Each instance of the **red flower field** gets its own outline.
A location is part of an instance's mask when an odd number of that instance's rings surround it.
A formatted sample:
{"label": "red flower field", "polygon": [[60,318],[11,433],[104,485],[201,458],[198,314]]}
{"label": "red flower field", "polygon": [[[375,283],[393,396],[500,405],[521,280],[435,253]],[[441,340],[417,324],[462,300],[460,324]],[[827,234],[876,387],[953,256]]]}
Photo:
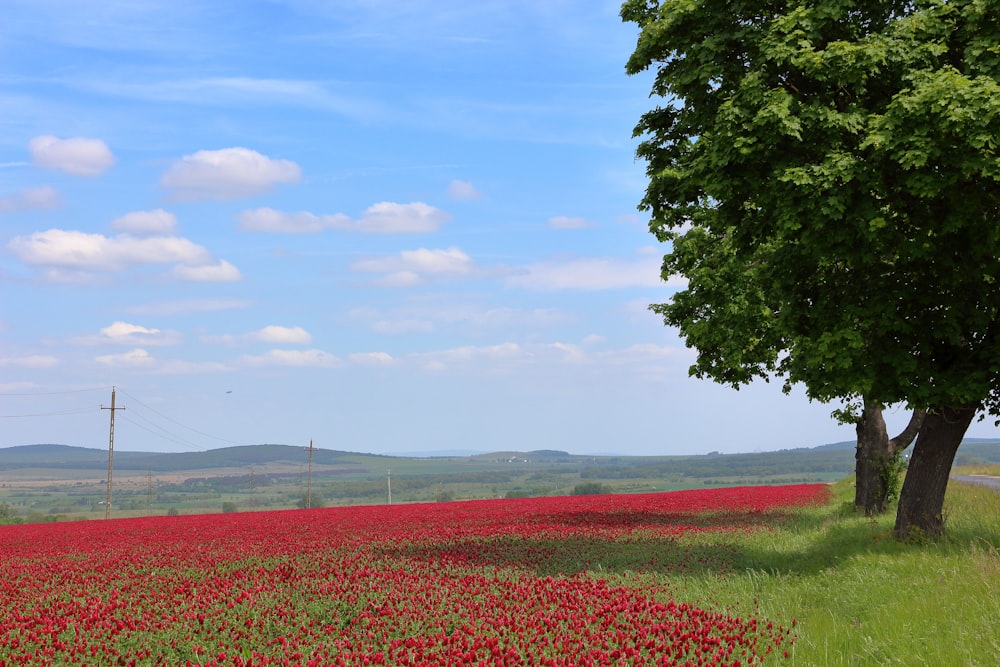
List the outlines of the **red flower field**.
{"label": "red flower field", "polygon": [[664,573],[731,568],[732,555],[723,548],[687,548],[678,542],[692,532],[759,531],[780,520],[787,508],[826,501],[828,492],[822,484],[772,487],[749,487],[638,495],[581,496],[149,518],[0,527],[0,665],[233,665],[753,665],[782,654],[794,639],[790,628],[671,601],[668,590],[608,584],[604,572]]}

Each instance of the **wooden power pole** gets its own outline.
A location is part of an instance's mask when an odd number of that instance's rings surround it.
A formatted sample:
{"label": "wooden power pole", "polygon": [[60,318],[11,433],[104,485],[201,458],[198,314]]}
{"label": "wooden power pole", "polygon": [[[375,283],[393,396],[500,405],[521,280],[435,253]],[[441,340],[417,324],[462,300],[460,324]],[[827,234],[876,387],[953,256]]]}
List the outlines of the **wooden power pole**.
{"label": "wooden power pole", "polygon": [[114,431],[115,411],[126,409],[123,407],[116,407],[116,392],[113,385],[111,396],[111,403],[110,408],[106,408],[102,404],[101,409],[106,409],[110,410],[109,446],[108,453],[108,463],[105,504],[105,519],[110,518],[110,513],[112,501],[113,451],[114,453]]}

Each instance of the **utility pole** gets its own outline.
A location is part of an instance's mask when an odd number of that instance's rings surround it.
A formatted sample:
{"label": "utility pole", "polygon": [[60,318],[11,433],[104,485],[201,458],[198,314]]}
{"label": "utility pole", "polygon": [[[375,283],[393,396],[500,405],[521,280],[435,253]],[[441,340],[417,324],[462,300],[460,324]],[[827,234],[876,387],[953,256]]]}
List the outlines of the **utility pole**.
{"label": "utility pole", "polygon": [[115,411],[126,409],[123,407],[116,407],[116,392],[113,385],[111,396],[111,405],[109,409],[102,405],[100,409],[106,409],[110,410],[109,446],[108,453],[108,464],[105,505],[105,519],[110,518],[110,514],[112,499],[112,484],[113,462],[114,440],[114,431]]}
{"label": "utility pole", "polygon": [[387,469],[387,484],[388,500],[388,504],[391,505],[392,503],[391,480],[391,469]]}
{"label": "utility pole", "polygon": [[152,493],[152,485],[151,466],[149,466],[147,473],[147,512],[151,511]]}
{"label": "utility pole", "polygon": [[313,440],[310,438],[309,453],[309,459],[307,483],[306,508],[311,508],[311,478],[312,468],[313,446]]}

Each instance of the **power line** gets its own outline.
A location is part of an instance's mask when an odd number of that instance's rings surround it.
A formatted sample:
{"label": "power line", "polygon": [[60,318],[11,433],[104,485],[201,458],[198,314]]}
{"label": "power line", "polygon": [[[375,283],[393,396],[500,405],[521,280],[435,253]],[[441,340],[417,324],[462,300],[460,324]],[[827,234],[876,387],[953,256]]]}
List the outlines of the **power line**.
{"label": "power line", "polygon": [[71,390],[65,390],[38,392],[10,393],[4,392],[0,393],[0,397],[20,397],[43,396],[78,393],[105,391],[108,389],[105,385],[101,387],[96,387]]}
{"label": "power line", "polygon": [[37,417],[60,416],[88,413],[93,411],[94,407],[89,407],[85,408],[78,408],[62,411],[38,413],[32,413],[8,415],[0,415],[0,418],[5,419]]}
{"label": "power line", "polygon": [[162,413],[125,391],[119,388],[120,393],[126,395],[133,401],[141,405],[152,412],[176,425],[202,436],[230,444],[235,445],[247,445],[253,443],[240,442],[207,433],[186,425]]}
{"label": "power line", "polygon": [[[130,416],[124,416],[122,417],[126,422],[155,436],[190,449],[192,451],[204,451],[204,448],[197,445],[153,422],[135,410],[134,405]],[[149,426],[143,425],[130,417],[137,417],[147,422]]]}

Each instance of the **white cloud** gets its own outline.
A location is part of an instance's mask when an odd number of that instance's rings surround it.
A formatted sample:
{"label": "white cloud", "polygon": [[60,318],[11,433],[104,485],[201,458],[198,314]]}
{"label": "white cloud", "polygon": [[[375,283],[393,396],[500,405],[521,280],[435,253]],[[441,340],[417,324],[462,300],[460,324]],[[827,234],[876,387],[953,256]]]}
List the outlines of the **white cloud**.
{"label": "white cloud", "polygon": [[58,192],[50,186],[41,186],[41,187],[21,189],[6,197],[0,198],[0,213],[37,209],[48,209],[60,207],[62,202]]}
{"label": "white cloud", "polygon": [[270,325],[261,329],[243,334],[207,335],[200,338],[203,342],[215,344],[232,345],[237,345],[249,342],[261,342],[273,344],[309,344],[312,340],[312,336],[307,331],[300,327],[288,327],[276,325]]}
{"label": "white cloud", "polygon": [[548,223],[551,228],[558,229],[581,229],[595,226],[595,223],[584,218],[563,216],[554,216],[549,219]]}
{"label": "white cloud", "polygon": [[275,184],[298,182],[302,169],[295,163],[288,160],[270,158],[247,148],[235,147],[218,150],[202,150],[186,156],[174,163],[160,179],[160,186],[174,191],[175,198],[185,201],[209,199],[226,200],[253,196],[270,191]]}
{"label": "white cloud", "polygon": [[156,346],[173,345],[179,343],[183,337],[176,331],[165,331],[155,328],[151,328],[123,321],[117,321],[101,329],[99,334],[80,337],[73,340],[76,344],[91,345],[99,345],[108,344],[138,346]]}
{"label": "white cloud", "polygon": [[194,282],[231,282],[241,280],[242,275],[239,269],[226,260],[218,260],[215,264],[187,265],[183,264],[175,266],[171,272],[172,276],[179,279]]}
{"label": "white cloud", "polygon": [[102,140],[81,137],[77,138],[61,139],[51,135],[41,135],[30,140],[28,146],[34,164],[39,167],[63,170],[74,175],[83,176],[94,176],[106,171],[116,160],[107,146]]}
{"label": "white cloud", "polygon": [[265,207],[253,210],[244,211],[237,215],[237,220],[242,231],[295,234],[310,234],[332,229],[347,229],[352,223],[351,219],[344,214],[318,215],[308,212],[288,213]]}
{"label": "white cloud", "polygon": [[223,260],[216,260],[207,249],[184,238],[175,236],[137,236],[126,234],[108,237],[103,235],[70,230],[51,229],[26,236],[15,237],[6,244],[16,257],[26,264],[47,267],[46,278],[57,281],[85,281],[90,277],[88,272],[118,272],[134,266],[175,264],[173,276],[180,279],[212,282],[238,280],[241,276],[237,268]]}
{"label": "white cloud", "polygon": [[291,350],[273,349],[262,355],[248,355],[242,358],[246,364],[255,366],[266,365],[305,367],[332,367],[340,365],[340,361],[336,356],[321,350],[316,349],[304,350]]}
{"label": "white cloud", "polygon": [[371,366],[389,366],[393,365],[397,362],[390,354],[383,352],[371,352],[367,353],[356,353],[348,355],[348,359],[353,363],[360,365]]}
{"label": "white cloud", "polygon": [[281,344],[307,344],[311,342],[312,337],[307,331],[300,327],[288,327],[276,325],[270,325],[246,335],[248,339],[263,342]]}
{"label": "white cloud", "polygon": [[134,264],[157,264],[166,263],[203,264],[211,259],[211,255],[205,248],[183,238],[170,236],[166,237],[138,238],[127,236],[107,237],[103,235],[70,230],[52,229],[11,239],[8,246],[21,261],[30,264],[105,271],[117,271]]}
{"label": "white cloud", "polygon": [[466,346],[444,350],[415,354],[411,356],[427,370],[442,370],[456,366],[463,366],[479,362],[489,361],[491,362],[502,361],[506,362],[522,360],[530,356],[521,346],[516,343],[509,342],[490,346]]}
{"label": "white cloud", "polygon": [[592,290],[614,289],[630,287],[661,287],[665,285],[660,278],[660,258],[649,256],[643,256],[636,260],[613,258],[585,258],[562,261],[549,261],[526,265],[509,275],[506,280],[509,285],[536,290],[556,290],[569,289]]}
{"label": "white cloud", "polygon": [[396,256],[358,260],[351,265],[351,270],[359,272],[379,272],[387,274],[380,283],[397,286],[407,286],[421,283],[428,277],[458,276],[471,274],[475,269],[475,264],[469,255],[456,246],[445,249],[420,249],[405,251]]}
{"label": "white cloud", "polygon": [[439,230],[442,224],[451,219],[451,215],[445,211],[421,202],[402,204],[390,202],[381,202],[370,206],[357,221],[342,213],[320,215],[304,211],[292,213],[280,211],[266,207],[244,211],[237,215],[238,226],[242,231],[293,234],[311,234],[331,230],[376,234],[401,234],[434,232]]}
{"label": "white cloud", "polygon": [[363,232],[389,234],[429,232],[437,231],[443,223],[448,221],[452,216],[448,213],[422,202],[415,202],[407,204],[401,204],[389,202],[380,202],[369,207],[357,222],[357,230]]}
{"label": "white cloud", "polygon": [[454,180],[449,183],[447,192],[449,197],[456,200],[470,200],[479,199],[483,196],[471,182],[459,180]]}
{"label": "white cloud", "polygon": [[580,346],[574,344],[557,342],[549,344],[550,348],[560,353],[563,360],[574,363],[579,363],[586,360],[586,354]]}
{"label": "white cloud", "polygon": [[101,330],[101,334],[109,338],[121,340],[129,339],[136,335],[154,335],[160,333],[160,329],[149,328],[120,321],[117,321]]}
{"label": "white cloud", "polygon": [[144,349],[138,348],[128,352],[117,354],[97,356],[96,361],[103,365],[125,367],[147,367],[155,364],[155,359]]}
{"label": "white cloud", "polygon": [[162,236],[169,236],[173,234],[177,226],[177,219],[173,214],[161,209],[149,211],[137,211],[126,214],[112,221],[111,228],[116,231],[125,233],[157,235]]}
{"label": "white cloud", "polygon": [[22,357],[4,357],[0,358],[0,367],[12,367],[38,369],[55,367],[59,364],[59,360],[55,357],[44,355],[27,355]]}
{"label": "white cloud", "polygon": [[634,344],[623,348],[605,351],[595,355],[600,361],[615,365],[633,367],[643,372],[648,372],[662,375],[664,364],[678,369],[685,368],[691,363],[696,355],[695,351],[688,348],[678,341],[677,345],[664,345],[649,343]]}

